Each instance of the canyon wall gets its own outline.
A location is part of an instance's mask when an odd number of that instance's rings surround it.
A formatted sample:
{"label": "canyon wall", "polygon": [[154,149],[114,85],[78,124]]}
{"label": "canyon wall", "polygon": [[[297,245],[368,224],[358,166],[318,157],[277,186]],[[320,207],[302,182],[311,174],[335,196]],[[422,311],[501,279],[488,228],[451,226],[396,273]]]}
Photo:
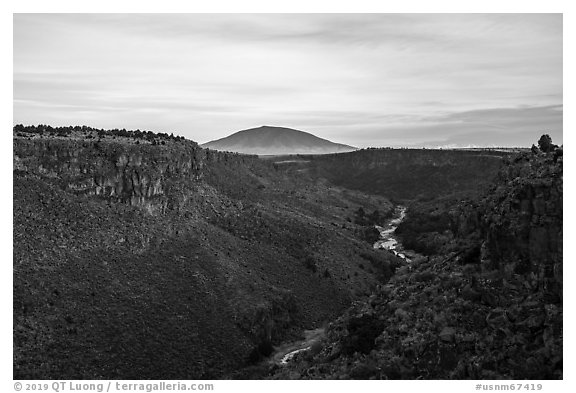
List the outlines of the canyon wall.
{"label": "canyon wall", "polygon": [[528,278],[526,283],[542,291],[556,303],[562,296],[563,210],[563,169],[562,160],[558,161],[554,159],[552,154],[535,155],[528,152],[508,162],[500,172],[496,184],[488,191],[488,195],[483,201],[483,215],[479,225],[483,240],[482,249],[482,259],[488,268],[498,268],[504,277],[508,277],[513,274],[520,274]]}
{"label": "canyon wall", "polygon": [[62,188],[77,195],[93,196],[114,203],[118,202],[145,208],[149,213],[164,213],[167,209],[178,210],[188,201],[190,190],[204,177],[207,164],[223,162],[230,166],[237,166],[249,161],[257,160],[257,156],[246,156],[230,153],[221,153],[200,148],[196,143],[184,140],[161,145],[123,143],[108,139],[94,141],[60,138],[14,138],[14,169],[57,179]]}
{"label": "canyon wall", "polygon": [[310,173],[323,177],[336,184],[349,188],[402,200],[428,199],[456,192],[464,192],[476,189],[492,180],[501,164],[503,158],[511,153],[503,151],[479,150],[385,149],[367,149],[359,151],[336,155],[314,156],[310,165]]}

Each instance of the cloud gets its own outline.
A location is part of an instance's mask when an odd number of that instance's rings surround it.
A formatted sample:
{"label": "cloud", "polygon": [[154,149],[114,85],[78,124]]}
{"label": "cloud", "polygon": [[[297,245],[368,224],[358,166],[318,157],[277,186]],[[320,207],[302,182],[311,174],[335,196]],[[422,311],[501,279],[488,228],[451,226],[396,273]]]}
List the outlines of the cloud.
{"label": "cloud", "polygon": [[509,108],[495,108],[451,113],[438,116],[413,118],[405,117],[404,122],[400,121],[379,127],[380,135],[378,139],[371,138],[375,132],[369,129],[363,136],[368,144],[379,146],[382,140],[387,140],[389,146],[413,146],[417,147],[456,146],[529,146],[533,143],[544,133],[550,134],[553,140],[559,144],[563,143],[562,127],[563,117],[562,104],[553,106]]}
{"label": "cloud", "polygon": [[550,128],[561,138],[562,129],[557,110],[562,101],[562,15],[556,14],[188,14],[15,14],[14,19],[14,121],[28,123],[89,124],[98,127],[120,127],[174,131],[203,143],[241,129],[270,124],[299,128],[352,145],[384,145],[393,141],[398,145],[452,141],[482,141],[488,129],[496,144],[525,143],[524,134],[529,127]]}

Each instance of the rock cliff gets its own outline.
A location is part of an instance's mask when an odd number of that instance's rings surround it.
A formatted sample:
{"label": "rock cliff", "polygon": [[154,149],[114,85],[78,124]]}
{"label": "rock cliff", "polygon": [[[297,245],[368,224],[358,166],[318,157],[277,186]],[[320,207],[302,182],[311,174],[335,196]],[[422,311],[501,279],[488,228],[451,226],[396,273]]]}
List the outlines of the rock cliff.
{"label": "rock cliff", "polygon": [[536,154],[526,153],[517,157],[506,165],[500,173],[496,186],[491,189],[487,198],[483,201],[484,215],[480,227],[484,241],[482,245],[483,255],[482,263],[488,264],[487,268],[499,268],[504,278],[514,274],[519,274],[530,278],[530,284],[558,301],[562,295],[563,211],[563,160],[555,160],[552,154]]}
{"label": "rock cliff", "polygon": [[256,156],[244,156],[220,153],[200,148],[195,142],[180,140],[163,145],[125,143],[109,139],[102,139],[98,141],[58,138],[51,139],[43,138],[14,138],[14,169],[58,179],[61,186],[77,195],[94,196],[114,203],[119,202],[144,208],[151,213],[182,208],[187,199],[185,190],[190,190],[205,174],[204,170],[207,163],[226,162],[230,165],[241,165],[248,160],[255,160]]}

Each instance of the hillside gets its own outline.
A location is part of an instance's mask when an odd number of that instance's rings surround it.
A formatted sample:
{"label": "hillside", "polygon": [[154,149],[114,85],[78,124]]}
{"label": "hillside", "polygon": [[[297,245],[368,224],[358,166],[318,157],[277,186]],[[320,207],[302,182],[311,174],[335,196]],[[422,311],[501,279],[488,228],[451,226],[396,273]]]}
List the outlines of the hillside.
{"label": "hillside", "polygon": [[346,152],[355,150],[354,147],[336,143],[315,136],[309,133],[284,127],[262,126],[261,127],[240,131],[233,134],[227,137],[203,144],[202,147],[217,150],[243,153],[247,154],[266,155],[307,154],[322,154]]}
{"label": "hillside", "polygon": [[463,200],[454,194],[416,203],[409,208],[407,217],[397,230],[404,244],[419,245],[424,255],[399,268],[390,282],[377,290],[368,300],[357,303],[330,325],[325,340],[284,367],[269,370],[269,378],[284,379],[563,379],[562,239],[563,231],[562,201],[563,165],[561,150],[545,152],[534,149],[532,153],[521,153],[506,159],[496,178],[480,193]]}
{"label": "hillside", "polygon": [[267,356],[275,345],[336,317],[353,300],[370,293],[395,263],[394,257],[374,255],[371,244],[362,239],[363,228],[351,222],[356,209],[391,211],[392,205],[384,199],[297,178],[276,170],[272,163],[250,156],[210,151],[182,138],[140,132],[35,128],[14,130],[14,253],[14,379],[59,379],[183,379],[216,378]]}
{"label": "hillside", "polygon": [[441,195],[447,195],[461,192],[474,193],[493,179],[501,165],[504,157],[510,156],[510,152],[494,151],[414,149],[384,149],[365,149],[353,152],[335,155],[328,155],[306,158],[309,162],[304,169],[312,176],[325,178],[334,184],[372,194],[382,195],[400,201],[411,201],[419,199],[434,199]]}

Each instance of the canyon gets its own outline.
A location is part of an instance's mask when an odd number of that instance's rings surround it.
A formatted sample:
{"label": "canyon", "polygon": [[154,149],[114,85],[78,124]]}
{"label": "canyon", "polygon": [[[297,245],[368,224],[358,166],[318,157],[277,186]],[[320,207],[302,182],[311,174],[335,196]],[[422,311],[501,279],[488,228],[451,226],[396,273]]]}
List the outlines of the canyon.
{"label": "canyon", "polygon": [[[55,136],[19,129],[14,135],[14,376],[20,379],[308,378],[450,378],[527,377],[542,369],[541,378],[558,378],[561,365],[562,240],[562,158],[540,152],[365,149],[349,153],[309,156],[266,157],[209,150],[182,138],[148,134],[147,140],[110,132],[74,131]],[[408,209],[394,236],[417,256],[410,263],[389,251],[373,249],[375,224],[385,225],[401,202]],[[467,369],[445,353],[457,351],[466,362],[474,358],[471,347],[495,348],[503,342],[518,346],[512,360],[529,353],[529,366],[511,365],[502,368],[495,349],[487,352],[477,369]],[[304,339],[301,334],[325,327],[325,335],[314,337],[313,351],[298,352],[284,365],[268,361],[278,348]],[[445,307],[440,320],[427,318],[437,307]],[[508,331],[489,330],[504,318]],[[542,343],[526,348],[530,333]],[[443,299],[455,300],[447,310]]]}

